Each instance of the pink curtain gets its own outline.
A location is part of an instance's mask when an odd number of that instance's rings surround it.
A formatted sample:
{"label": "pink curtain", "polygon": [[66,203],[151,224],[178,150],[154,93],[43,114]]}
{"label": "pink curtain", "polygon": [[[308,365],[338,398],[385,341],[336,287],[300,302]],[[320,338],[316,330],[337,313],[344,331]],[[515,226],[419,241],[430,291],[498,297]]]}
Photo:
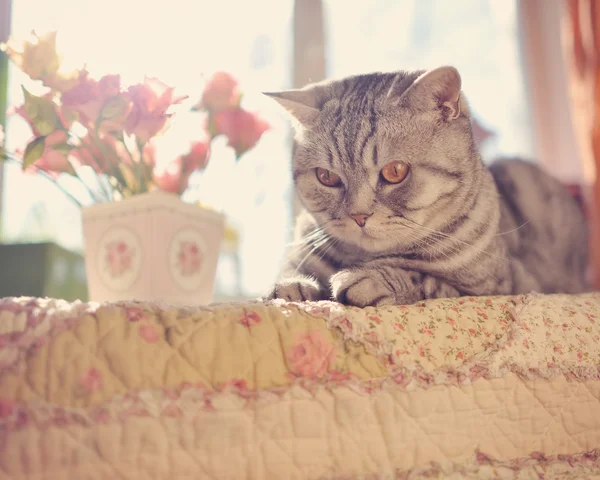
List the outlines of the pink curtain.
{"label": "pink curtain", "polygon": [[592,274],[595,288],[600,288],[600,180],[596,173],[600,164],[600,3],[595,0],[564,0],[563,42],[570,74],[571,110],[573,122],[577,130],[577,135],[580,142],[580,150],[589,171],[589,187],[587,192],[588,208],[588,215],[590,223],[590,246]]}

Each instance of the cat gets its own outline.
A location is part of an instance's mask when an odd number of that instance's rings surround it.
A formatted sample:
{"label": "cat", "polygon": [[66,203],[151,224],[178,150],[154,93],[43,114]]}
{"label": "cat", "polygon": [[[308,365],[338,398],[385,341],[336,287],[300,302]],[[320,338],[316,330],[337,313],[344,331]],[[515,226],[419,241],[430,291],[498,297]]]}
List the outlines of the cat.
{"label": "cat", "polygon": [[576,202],[559,182],[530,161],[509,158],[501,159],[486,168],[473,141],[469,108],[461,88],[462,78],[455,67],[445,66],[428,71],[365,74],[312,84],[301,89],[267,93],[289,113],[296,126],[292,174],[297,193],[303,208],[297,219],[294,247],[290,250],[283,273],[266,298],[282,298],[291,301],[314,301],[328,299],[359,307],[410,304],[426,299],[445,297],[519,294],[535,291],[541,293],[578,293],[586,290],[587,230],[584,216]]}

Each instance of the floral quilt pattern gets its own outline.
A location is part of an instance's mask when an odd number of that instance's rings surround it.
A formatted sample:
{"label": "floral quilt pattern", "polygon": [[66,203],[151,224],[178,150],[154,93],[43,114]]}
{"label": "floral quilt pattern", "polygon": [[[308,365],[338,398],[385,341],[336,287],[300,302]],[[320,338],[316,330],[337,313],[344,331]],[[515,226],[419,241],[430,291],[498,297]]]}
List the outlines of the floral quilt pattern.
{"label": "floral quilt pattern", "polygon": [[[593,382],[600,381],[600,294],[574,296],[533,294],[519,297],[491,297],[432,300],[409,306],[358,309],[331,302],[293,304],[278,300],[267,303],[252,302],[193,308],[178,308],[157,304],[126,302],[114,304],[70,303],[51,299],[9,298],[0,300],[0,446],[21,435],[41,434],[58,429],[92,429],[99,425],[116,426],[133,419],[181,421],[203,415],[215,422],[234,411],[254,411],[258,408],[277,408],[286,402],[310,404],[327,394],[339,399],[349,394],[357,404],[367,398],[425,398],[458,389],[465,392],[475,387],[508,383],[565,385],[569,382],[588,385],[587,390],[600,399],[600,388]],[[418,462],[396,464],[392,478],[425,478],[428,474],[470,477],[483,469],[512,472],[531,468],[550,457],[553,471],[569,463],[591,471],[598,457],[582,447],[573,451],[536,453],[528,450],[503,459],[478,451],[473,460],[449,464]],[[323,470],[321,478],[338,478],[333,470]],[[7,458],[0,453],[0,467]],[[377,474],[371,468],[362,473]]]}

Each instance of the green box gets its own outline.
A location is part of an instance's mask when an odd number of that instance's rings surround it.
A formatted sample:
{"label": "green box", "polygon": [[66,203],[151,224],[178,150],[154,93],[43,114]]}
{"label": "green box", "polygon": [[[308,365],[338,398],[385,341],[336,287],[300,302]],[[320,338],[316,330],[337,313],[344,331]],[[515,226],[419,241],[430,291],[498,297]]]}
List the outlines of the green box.
{"label": "green box", "polygon": [[6,244],[0,245],[0,297],[19,296],[50,297],[64,299],[70,301],[78,300],[87,301],[88,297],[84,258],[79,254],[65,249],[53,243],[30,243],[28,244]]}

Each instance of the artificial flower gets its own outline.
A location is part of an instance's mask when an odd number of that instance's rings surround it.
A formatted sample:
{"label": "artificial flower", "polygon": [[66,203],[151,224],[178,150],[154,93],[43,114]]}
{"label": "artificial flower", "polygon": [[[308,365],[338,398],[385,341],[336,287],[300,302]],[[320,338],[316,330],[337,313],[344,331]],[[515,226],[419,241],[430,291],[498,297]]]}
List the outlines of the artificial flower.
{"label": "artificial flower", "polygon": [[168,192],[178,194],[182,193],[188,187],[189,175],[187,177],[183,172],[182,158],[178,157],[166,165],[160,166],[154,169],[153,176],[154,182],[159,189]]}
{"label": "artificial flower", "polygon": [[206,109],[210,111],[215,112],[236,107],[238,106],[241,98],[241,93],[238,87],[238,82],[234,79],[232,75],[226,72],[216,72],[207,83],[204,89],[201,101],[192,109]]}
{"label": "artificial flower", "polygon": [[88,132],[88,135],[82,138],[80,142],[71,152],[71,154],[77,162],[79,166],[89,166],[97,173],[107,173],[113,170],[120,162],[125,160],[125,155],[119,155],[118,144],[117,140],[111,135],[98,136],[92,132]]}
{"label": "artificial flower", "polygon": [[3,44],[2,48],[16,65],[33,80],[41,80],[56,73],[60,66],[60,60],[56,50],[56,32],[52,32],[38,37],[34,32],[32,41],[23,41],[20,50],[15,46],[13,41]]}
{"label": "artificial flower", "polygon": [[57,176],[61,173],[73,171],[68,159],[68,155],[62,150],[56,150],[55,147],[67,144],[68,137],[67,133],[61,130],[57,130],[46,137],[44,141],[44,149],[41,157],[32,164],[37,168],[28,168],[27,171],[33,173],[40,169],[53,176]]}
{"label": "artificial flower", "polygon": [[[89,166],[99,175],[106,175],[115,195],[106,194],[106,198],[121,198],[150,191],[157,188],[180,195],[188,188],[190,176],[197,171],[205,169],[209,160],[211,141],[217,135],[225,135],[238,157],[255,145],[269,127],[261,118],[240,108],[241,94],[237,80],[225,72],[216,72],[206,84],[200,101],[195,108],[207,111],[209,123],[202,133],[202,139],[191,143],[189,150],[169,163],[157,165],[155,146],[151,140],[166,129],[173,114],[169,109],[188,97],[175,97],[174,89],[154,78],[145,78],[143,83],[122,90],[119,75],[106,75],[98,80],[91,78],[87,70],[63,71],[56,49],[56,33],[51,33],[23,43],[22,48],[16,48],[14,42],[0,47],[32,79],[39,81],[50,90],[43,96],[33,95],[24,89],[25,103],[10,109],[8,113],[20,115],[30,126],[35,137],[21,153],[24,167],[29,171],[42,169],[53,176],[66,172],[86,183],[74,167]],[[10,158],[2,147],[3,133],[0,129],[0,160]],[[80,206],[79,201],[66,192]]]}
{"label": "artificial flower", "polygon": [[43,85],[49,88],[53,91],[64,93],[78,85],[81,72],[79,71],[61,72],[60,70],[52,74],[49,74],[42,79]]}
{"label": "artificial flower", "polygon": [[228,140],[228,145],[234,149],[238,157],[255,146],[258,141],[264,132],[268,130],[269,126],[266,122],[256,115],[240,108],[220,111],[211,120],[212,130],[216,135],[223,134],[227,136]]}
{"label": "artificial flower", "polygon": [[135,135],[137,139],[144,143],[161,132],[166,126],[167,121],[172,116],[166,111],[173,105],[179,103],[186,97],[181,97],[175,98],[173,94],[173,88],[169,87],[157,79],[146,77],[144,83],[132,86],[127,91],[127,96],[132,102],[132,109],[127,118],[125,125],[125,131],[129,134]]}
{"label": "artificial flower", "polygon": [[[21,116],[30,126],[34,135],[40,137],[40,133],[36,127],[33,119],[28,116],[26,109],[26,104],[21,104],[23,105],[9,107],[6,112],[8,116],[15,115]],[[57,127],[69,130],[73,124],[74,118],[70,110],[56,104],[54,104],[54,110],[57,115],[61,125]],[[41,98],[52,101],[53,99],[53,94],[49,92],[44,95]]]}
{"label": "artificial flower", "polygon": [[192,143],[190,150],[187,154],[181,155],[174,160],[165,165],[162,165],[154,169],[153,176],[156,186],[163,191],[180,194],[184,192],[188,186],[190,177],[194,171],[204,169],[207,165],[209,153],[209,141],[197,141]]}
{"label": "artificial flower", "polygon": [[205,168],[208,162],[209,154],[209,142],[205,141],[197,141],[192,143],[189,153],[182,156],[182,169],[186,172],[190,173],[197,170],[201,170]]}
{"label": "artificial flower", "polygon": [[[144,164],[151,168],[153,168],[156,164],[156,148],[153,143],[149,142],[144,145],[142,155],[142,160]],[[134,160],[139,161],[139,155],[137,149],[134,154]]]}
{"label": "artificial flower", "polygon": [[131,110],[132,106],[130,101],[127,97],[120,95],[120,75],[106,75],[97,81],[89,77],[88,71],[83,70],[80,74],[76,85],[62,94],[61,100],[65,107],[74,111],[78,114],[80,122],[89,128],[94,126],[99,119],[101,120],[100,127],[101,131],[114,132],[123,129],[127,116]]}

